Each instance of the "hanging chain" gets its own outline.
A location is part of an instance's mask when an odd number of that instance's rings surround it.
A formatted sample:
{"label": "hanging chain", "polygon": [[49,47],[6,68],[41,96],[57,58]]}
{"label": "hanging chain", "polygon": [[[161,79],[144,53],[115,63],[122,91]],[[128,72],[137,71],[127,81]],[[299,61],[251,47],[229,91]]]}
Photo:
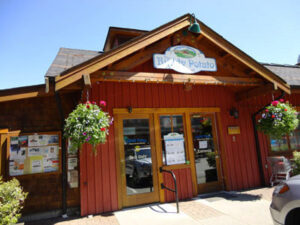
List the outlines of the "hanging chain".
{"label": "hanging chain", "polygon": [[274,93],[272,93],[272,101],[274,101]]}
{"label": "hanging chain", "polygon": [[87,88],[86,98],[88,102],[89,100],[89,90]]}

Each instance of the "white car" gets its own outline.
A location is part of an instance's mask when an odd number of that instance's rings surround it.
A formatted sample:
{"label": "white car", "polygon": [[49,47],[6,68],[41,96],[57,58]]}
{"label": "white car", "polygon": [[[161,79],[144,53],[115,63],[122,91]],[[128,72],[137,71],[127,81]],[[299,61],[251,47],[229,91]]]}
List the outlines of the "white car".
{"label": "white car", "polygon": [[273,193],[272,202],[270,206],[270,210],[273,221],[275,225],[300,225],[300,175],[295,176],[285,181],[276,186]]}

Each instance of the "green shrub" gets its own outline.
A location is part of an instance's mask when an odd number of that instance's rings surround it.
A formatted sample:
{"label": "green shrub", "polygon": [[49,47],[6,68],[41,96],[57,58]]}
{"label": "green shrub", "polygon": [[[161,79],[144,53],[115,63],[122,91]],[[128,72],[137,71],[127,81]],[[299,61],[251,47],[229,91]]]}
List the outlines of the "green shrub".
{"label": "green shrub", "polygon": [[2,181],[2,179],[0,176],[0,225],[8,225],[17,223],[18,219],[18,218],[22,217],[20,212],[23,207],[23,204],[27,195],[23,190],[18,180],[14,178],[11,180],[6,182]]}
{"label": "green shrub", "polygon": [[207,158],[208,159],[206,159],[210,167],[214,167],[215,169],[216,165],[215,152],[207,152],[206,154]]}
{"label": "green shrub", "polygon": [[300,174],[300,152],[294,151],[293,154],[293,175],[297,175]]}

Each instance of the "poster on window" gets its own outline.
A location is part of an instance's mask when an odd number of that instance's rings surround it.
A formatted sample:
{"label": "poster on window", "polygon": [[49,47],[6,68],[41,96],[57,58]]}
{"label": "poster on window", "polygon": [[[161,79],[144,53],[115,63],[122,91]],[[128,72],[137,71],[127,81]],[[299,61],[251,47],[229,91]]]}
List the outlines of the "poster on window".
{"label": "poster on window", "polygon": [[164,136],[165,147],[166,157],[166,164],[168,165],[181,164],[185,164],[186,161],[185,156],[184,139],[183,135],[175,133],[171,133],[169,134]]}

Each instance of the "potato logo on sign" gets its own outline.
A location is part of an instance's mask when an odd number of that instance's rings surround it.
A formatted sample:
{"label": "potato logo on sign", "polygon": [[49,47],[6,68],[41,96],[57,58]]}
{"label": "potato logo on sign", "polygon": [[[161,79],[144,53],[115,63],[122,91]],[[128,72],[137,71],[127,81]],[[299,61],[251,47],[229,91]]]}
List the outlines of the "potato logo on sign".
{"label": "potato logo on sign", "polygon": [[181,73],[188,73],[186,74],[196,73],[202,71],[217,71],[216,59],[210,58],[206,58],[204,54],[200,50],[187,46],[181,45],[171,47],[166,50],[165,54],[153,54],[153,63],[155,68],[160,69],[171,69]]}

